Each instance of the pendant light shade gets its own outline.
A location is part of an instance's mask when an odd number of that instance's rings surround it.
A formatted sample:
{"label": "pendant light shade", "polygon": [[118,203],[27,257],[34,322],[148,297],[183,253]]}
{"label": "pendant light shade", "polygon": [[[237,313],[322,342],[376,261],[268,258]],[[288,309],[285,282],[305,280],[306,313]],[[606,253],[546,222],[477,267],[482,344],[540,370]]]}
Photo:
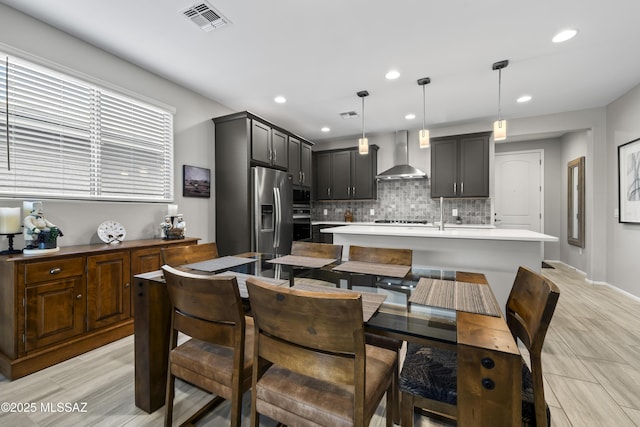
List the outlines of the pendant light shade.
{"label": "pendant light shade", "polygon": [[359,154],[364,155],[368,154],[369,148],[368,140],[365,136],[364,117],[365,117],[364,110],[364,98],[370,94],[366,90],[364,91],[357,92],[357,94],[362,100],[362,138],[358,139],[358,144]]}
{"label": "pendant light shade", "polygon": [[420,148],[426,148],[430,147],[430,133],[428,129],[426,129],[426,104],[425,85],[430,84],[430,77],[420,79],[417,81],[418,85],[422,86],[423,92],[423,124],[422,128],[419,133],[419,144]]}
{"label": "pendant light shade", "polygon": [[501,118],[501,73],[502,69],[508,66],[509,62],[508,60],[503,60],[493,64],[492,69],[499,71],[498,98],[498,120],[494,122],[494,140],[497,141],[505,140],[507,136],[506,129],[507,125],[505,120]]}
{"label": "pendant light shade", "polygon": [[506,120],[498,120],[493,123],[494,140],[498,141],[506,139]]}

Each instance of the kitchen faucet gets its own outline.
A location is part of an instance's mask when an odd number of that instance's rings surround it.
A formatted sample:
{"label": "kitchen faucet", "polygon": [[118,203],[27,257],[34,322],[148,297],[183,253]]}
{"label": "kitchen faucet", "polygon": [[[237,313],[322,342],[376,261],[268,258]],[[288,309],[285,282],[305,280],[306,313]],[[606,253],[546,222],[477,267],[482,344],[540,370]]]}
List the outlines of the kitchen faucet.
{"label": "kitchen faucet", "polygon": [[444,198],[442,197],[440,197],[440,222],[439,229],[440,231],[444,231],[444,219],[443,204]]}

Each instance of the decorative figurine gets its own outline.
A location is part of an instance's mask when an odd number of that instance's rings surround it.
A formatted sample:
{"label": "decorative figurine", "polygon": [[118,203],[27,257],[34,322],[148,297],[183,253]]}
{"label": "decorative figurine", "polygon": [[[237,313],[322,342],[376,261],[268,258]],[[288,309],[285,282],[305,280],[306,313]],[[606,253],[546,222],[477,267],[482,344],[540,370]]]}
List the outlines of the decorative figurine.
{"label": "decorative figurine", "polygon": [[27,251],[34,250],[58,250],[57,243],[57,237],[63,236],[62,231],[54,224],[45,218],[41,203],[34,203],[31,212],[23,220],[24,229],[23,233],[25,241],[25,248]]}
{"label": "decorative figurine", "polygon": [[171,217],[170,215],[165,215],[164,220],[160,225],[161,229],[161,238],[164,239],[168,239],[169,231],[172,228]]}
{"label": "decorative figurine", "polygon": [[164,222],[160,224],[161,230],[161,238],[166,240],[183,239],[185,236],[186,222],[185,222],[182,214],[175,215],[165,215]]}

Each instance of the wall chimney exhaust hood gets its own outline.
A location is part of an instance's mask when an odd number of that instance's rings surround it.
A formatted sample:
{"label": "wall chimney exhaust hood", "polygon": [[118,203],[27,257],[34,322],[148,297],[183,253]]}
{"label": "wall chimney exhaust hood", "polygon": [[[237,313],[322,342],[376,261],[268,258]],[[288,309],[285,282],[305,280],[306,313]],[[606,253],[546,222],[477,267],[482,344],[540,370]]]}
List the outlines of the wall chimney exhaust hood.
{"label": "wall chimney exhaust hood", "polygon": [[408,131],[404,130],[395,132],[394,154],[394,166],[376,176],[376,179],[381,180],[414,179],[426,179],[427,177],[426,173],[408,164]]}

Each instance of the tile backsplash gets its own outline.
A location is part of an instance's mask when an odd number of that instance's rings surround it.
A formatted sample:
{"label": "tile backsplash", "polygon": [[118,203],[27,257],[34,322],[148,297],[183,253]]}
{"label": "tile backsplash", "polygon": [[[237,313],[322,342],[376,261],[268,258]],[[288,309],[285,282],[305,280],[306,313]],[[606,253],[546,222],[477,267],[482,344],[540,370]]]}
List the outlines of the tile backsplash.
{"label": "tile backsplash", "polygon": [[[351,210],[354,222],[368,222],[380,219],[407,220],[426,220],[430,222],[439,221],[440,209],[440,199],[430,199],[430,180],[390,180],[377,182],[378,200],[316,201],[312,202],[312,221],[344,221],[345,210]],[[445,223],[453,223],[457,221],[452,214],[452,209],[457,209],[462,224],[491,224],[491,200],[487,199],[444,199],[444,213]],[[370,215],[373,208],[374,215]]]}

